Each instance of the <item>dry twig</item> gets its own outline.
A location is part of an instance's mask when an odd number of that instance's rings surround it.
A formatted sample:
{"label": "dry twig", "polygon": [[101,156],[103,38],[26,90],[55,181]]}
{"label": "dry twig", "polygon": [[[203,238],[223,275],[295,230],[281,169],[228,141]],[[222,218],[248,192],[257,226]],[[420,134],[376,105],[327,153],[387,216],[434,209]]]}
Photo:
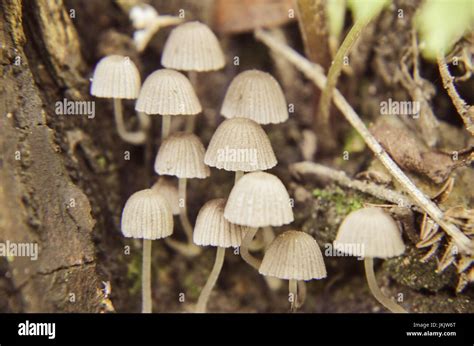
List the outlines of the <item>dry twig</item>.
{"label": "dry twig", "polygon": [[313,162],[306,161],[293,164],[289,167],[291,172],[296,175],[313,175],[321,179],[328,179],[343,187],[354,189],[382,200],[388,201],[401,207],[411,208],[419,212],[421,211],[413,202],[410,198],[398,192],[377,184],[356,179],[352,179],[343,171],[338,170]]}
{"label": "dry twig", "polygon": [[[335,88],[332,98],[335,104],[345,117],[363,138],[368,146],[390,173],[401,185],[411,197],[415,203],[429,215],[435,222],[439,224],[448,235],[452,237],[461,252],[474,253],[474,244],[460,229],[453,224],[444,219],[444,214],[435,203],[434,203],[421,191],[416,186],[391,158],[370,132],[358,115],[340,92]],[[308,78],[321,90],[325,87],[327,80],[319,65],[312,63],[288,46],[280,42],[267,32],[260,29],[255,31],[255,37],[270,48],[290,61]]]}
{"label": "dry twig", "polygon": [[443,86],[446,90],[452,101],[457,111],[461,117],[464,123],[467,130],[474,136],[474,107],[468,105],[461,97],[458,93],[455,87],[453,82],[454,78],[450,73],[444,57],[438,56],[437,60],[440,73],[442,78]]}

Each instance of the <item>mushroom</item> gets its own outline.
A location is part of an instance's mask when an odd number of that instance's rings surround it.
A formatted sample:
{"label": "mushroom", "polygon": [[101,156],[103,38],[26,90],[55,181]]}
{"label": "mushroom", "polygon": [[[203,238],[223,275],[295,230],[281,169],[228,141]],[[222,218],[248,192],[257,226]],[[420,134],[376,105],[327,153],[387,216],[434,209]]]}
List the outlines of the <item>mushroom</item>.
{"label": "mushroom", "polygon": [[289,294],[292,312],[298,307],[298,282],[325,278],[327,275],[323,257],[320,249],[315,239],[305,232],[291,230],[281,234],[271,243],[266,251],[258,272],[265,276],[275,277],[281,279],[289,280]]}
{"label": "mushroom", "polygon": [[142,289],[142,313],[151,313],[152,309],[151,282],[151,258],[152,240],[169,237],[173,232],[173,219],[171,209],[166,200],[158,193],[150,189],[145,189],[135,193],[128,199],[122,212],[121,227],[122,232],[125,237],[143,239]]}
{"label": "mushroom", "polygon": [[183,133],[176,133],[169,136],[163,141],[157,154],[154,167],[156,172],[160,175],[169,175],[178,177],[178,192],[180,204],[180,220],[188,240],[188,244],[184,246],[178,242],[170,239],[166,243],[187,256],[193,256],[200,253],[200,248],[192,244],[193,232],[191,224],[187,215],[186,202],[186,187],[188,178],[197,178],[202,179],[208,177],[210,173],[209,167],[204,164],[204,147],[197,136],[193,134]]}
{"label": "mushroom", "polygon": [[232,118],[224,121],[216,130],[209,144],[203,161],[209,166],[230,171],[235,171],[235,182],[242,176],[243,172],[249,172],[259,170],[266,170],[275,166],[277,161],[269,140],[261,126],[252,120],[244,118]]}
{"label": "mushroom", "polygon": [[[225,63],[225,58],[216,36],[208,26],[199,22],[195,21],[181,24],[172,30],[164,46],[161,59],[161,63],[164,67],[188,72],[188,76],[195,88],[197,88],[197,72],[215,71],[224,67]],[[186,131],[193,132],[195,125],[195,116],[187,118]]]}
{"label": "mushroom", "polygon": [[406,310],[389,298],[384,295],[377,284],[374,272],[373,262],[373,258],[389,258],[403,255],[405,248],[398,226],[391,216],[379,208],[373,207],[367,207],[351,212],[344,220],[340,226],[334,244],[334,248],[348,255],[360,257],[364,257],[364,265],[368,284],[372,294],[379,302],[389,310],[393,312],[406,313]]}
{"label": "mushroom", "polygon": [[239,247],[241,243],[243,234],[246,229],[245,227],[233,224],[224,219],[224,215],[225,199],[213,199],[205,204],[199,212],[196,222],[193,238],[195,244],[202,246],[213,246],[217,247],[215,262],[207,281],[200,294],[196,308],[196,312],[206,312],[206,308],[209,297],[212,290],[215,285],[223,265],[225,254],[225,249],[229,247]]}
{"label": "mushroom", "polygon": [[162,69],[154,72],[145,80],[137,100],[135,108],[138,112],[143,112],[147,114],[159,114],[163,116],[162,127],[162,139],[166,138],[169,134],[172,115],[181,115],[192,116],[201,112],[202,108],[200,103],[190,82],[182,73],[172,70],[166,69]]}
{"label": "mushroom", "polygon": [[109,55],[100,60],[95,69],[91,84],[91,95],[102,98],[113,98],[114,114],[117,130],[120,138],[129,143],[136,145],[143,144],[145,141],[146,135],[145,131],[147,119],[139,115],[139,119],[142,130],[137,132],[128,132],[125,126],[121,99],[137,99],[140,89],[140,75],[138,69],[129,57],[117,55]]}
{"label": "mushroom", "polygon": [[221,110],[221,114],[227,118],[242,117],[251,119],[260,124],[281,123],[287,120],[289,116],[285,98],[282,89],[274,77],[267,73],[257,70],[247,70],[237,75],[231,83],[226,93]]}
{"label": "mushroom", "polygon": [[157,192],[168,201],[169,206],[170,205],[173,215],[180,215],[179,199],[178,192],[178,188],[175,180],[170,177],[165,176],[161,176],[152,187],[153,190]]}
{"label": "mushroom", "polygon": [[254,268],[258,270],[260,265],[260,261],[249,253],[248,248],[259,227],[276,226],[280,226],[291,223],[294,219],[292,208],[290,202],[290,198],[286,189],[282,182],[275,176],[271,174],[259,171],[246,174],[235,184],[229,196],[224,212],[224,216],[229,222],[240,225],[251,227],[246,233],[241,245],[240,252],[243,259]]}

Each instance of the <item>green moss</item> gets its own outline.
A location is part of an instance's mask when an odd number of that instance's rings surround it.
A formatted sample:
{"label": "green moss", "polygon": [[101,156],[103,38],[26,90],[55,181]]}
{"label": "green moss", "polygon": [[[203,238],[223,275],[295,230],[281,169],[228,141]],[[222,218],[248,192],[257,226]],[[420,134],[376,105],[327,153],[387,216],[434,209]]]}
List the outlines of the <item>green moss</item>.
{"label": "green moss", "polygon": [[364,151],[366,147],[365,142],[355,129],[351,129],[348,134],[345,141],[343,150],[348,152],[351,153],[359,153]]}
{"label": "green moss", "polygon": [[107,161],[105,157],[101,155],[102,156],[97,157],[97,163],[101,170],[105,170],[105,169],[107,165]]}
{"label": "green moss", "polygon": [[364,202],[357,195],[349,196],[339,187],[337,187],[330,189],[317,189],[313,190],[313,196],[317,198],[323,199],[333,203],[335,208],[336,212],[341,215],[346,215],[351,212],[358,209],[362,208]]}
{"label": "green moss", "polygon": [[196,284],[196,278],[194,274],[190,274],[185,276],[183,284],[186,292],[186,294],[191,300],[195,300],[198,299],[200,292],[202,288],[197,285]]}
{"label": "green moss", "polygon": [[130,295],[136,295],[140,293],[141,289],[141,256],[137,255],[138,256],[131,256],[131,259],[127,267],[127,277],[131,283],[129,290]]}

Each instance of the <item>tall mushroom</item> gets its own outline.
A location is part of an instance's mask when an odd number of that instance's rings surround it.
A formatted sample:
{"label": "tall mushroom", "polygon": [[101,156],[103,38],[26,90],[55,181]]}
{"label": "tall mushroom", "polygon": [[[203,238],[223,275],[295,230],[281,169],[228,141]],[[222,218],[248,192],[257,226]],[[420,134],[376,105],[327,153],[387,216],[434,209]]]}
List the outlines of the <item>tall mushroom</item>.
{"label": "tall mushroom", "polygon": [[204,164],[204,147],[197,136],[193,134],[181,133],[176,133],[169,136],[163,141],[157,154],[154,167],[156,172],[161,175],[169,175],[178,177],[178,192],[180,203],[180,220],[187,237],[188,243],[184,246],[178,242],[170,239],[166,243],[185,255],[192,256],[196,255],[200,252],[200,248],[193,244],[193,228],[188,218],[186,204],[186,193],[187,179],[192,178],[197,178],[202,179],[208,177],[210,173],[209,167]]}
{"label": "tall mushroom", "polygon": [[137,100],[135,108],[138,112],[143,112],[147,114],[159,114],[163,116],[162,123],[162,140],[169,135],[171,123],[171,116],[176,115],[181,115],[192,116],[201,112],[202,108],[200,103],[190,82],[182,73],[172,70],[166,69],[162,69],[154,72],[145,80]]}
{"label": "tall mushroom", "polygon": [[129,143],[137,145],[145,143],[146,135],[144,129],[146,121],[144,117],[138,117],[142,128],[139,132],[128,132],[125,126],[121,99],[137,99],[140,89],[140,75],[138,69],[129,57],[117,55],[111,55],[105,57],[100,60],[95,69],[91,85],[91,95],[102,98],[112,98],[113,100],[115,122],[120,138]]}
{"label": "tall mushroom", "polygon": [[291,223],[294,219],[293,213],[288,193],[282,182],[275,176],[271,174],[259,171],[246,174],[235,184],[229,196],[224,212],[224,216],[229,222],[240,225],[251,227],[244,237],[240,250],[241,256],[246,262],[258,270],[260,265],[260,261],[249,253],[248,248],[259,227],[274,226],[280,226]]}
{"label": "tall mushroom", "polygon": [[152,240],[169,237],[173,232],[173,219],[170,207],[166,200],[158,193],[150,189],[145,189],[135,193],[128,199],[122,212],[121,229],[124,236],[127,237],[143,239],[142,289],[142,312],[149,314],[152,310],[151,281],[151,260]]}
{"label": "tall mushroom", "polygon": [[[197,76],[197,72],[217,71],[225,66],[225,58],[216,36],[208,26],[199,22],[195,21],[181,24],[172,30],[164,46],[161,59],[161,63],[164,67],[188,72],[188,76],[195,88],[198,86]],[[195,125],[195,116],[187,118],[186,131],[193,132]]]}
{"label": "tall mushroom", "polygon": [[[250,119],[262,125],[269,124],[275,124],[285,122],[289,117],[287,106],[284,94],[279,84],[273,76],[268,73],[257,70],[247,70],[237,75],[232,81],[226,93],[221,110],[221,114],[227,118],[241,117]],[[274,233],[272,227],[266,227],[264,230],[265,239],[262,246],[268,245],[266,239],[274,239]]]}
{"label": "tall mushroom", "polygon": [[289,288],[291,308],[294,312],[298,306],[298,281],[306,281],[314,279],[321,279],[327,276],[326,269],[321,251],[315,239],[305,232],[295,231],[286,231],[275,238],[266,251],[259,269],[259,273],[266,276],[276,277],[282,279],[289,280]]}
{"label": "tall mushroom", "polygon": [[269,140],[262,127],[252,120],[244,118],[232,118],[224,121],[217,129],[212,137],[205,154],[204,162],[209,166],[235,172],[235,182],[241,177],[243,172],[249,172],[259,170],[266,170],[275,166],[277,161]]}
{"label": "tall mushroom", "polygon": [[224,215],[225,199],[213,199],[205,204],[199,212],[196,222],[193,238],[195,244],[202,246],[213,246],[217,248],[215,263],[206,283],[200,294],[196,308],[196,312],[206,312],[207,303],[211,292],[217,280],[223,265],[225,253],[225,249],[229,247],[239,247],[241,243],[243,234],[247,228],[233,224],[224,219]]}
{"label": "tall mushroom", "polygon": [[389,298],[384,295],[377,284],[374,272],[373,262],[373,258],[389,258],[399,256],[403,254],[405,250],[405,246],[403,242],[399,228],[392,217],[379,208],[373,207],[359,209],[352,212],[346,217],[340,226],[334,244],[335,249],[352,256],[363,257],[367,281],[370,289],[374,297],[384,306],[389,310],[393,312],[406,313],[406,310]]}
{"label": "tall mushroom", "polygon": [[273,124],[285,122],[289,116],[285,97],[281,88],[275,78],[268,73],[257,70],[247,70],[237,75],[232,81],[226,93],[221,110],[221,114],[227,118],[242,117],[251,119],[260,124]]}

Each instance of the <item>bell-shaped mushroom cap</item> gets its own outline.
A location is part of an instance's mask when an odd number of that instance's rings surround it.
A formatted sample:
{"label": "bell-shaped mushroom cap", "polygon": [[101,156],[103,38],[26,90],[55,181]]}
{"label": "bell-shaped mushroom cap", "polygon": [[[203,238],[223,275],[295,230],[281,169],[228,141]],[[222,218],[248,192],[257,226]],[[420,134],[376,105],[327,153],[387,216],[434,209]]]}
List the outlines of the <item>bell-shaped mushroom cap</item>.
{"label": "bell-shaped mushroom cap", "polygon": [[176,180],[170,177],[161,176],[157,181],[152,187],[153,190],[157,192],[166,199],[171,208],[173,215],[179,215],[180,211],[179,202],[179,197],[178,188],[176,182]]}
{"label": "bell-shaped mushroom cap", "polygon": [[169,68],[186,71],[199,71],[197,72],[218,70],[224,67],[225,63],[224,55],[216,37],[209,27],[202,23],[196,21],[182,24],[173,29],[166,42],[163,51],[161,61],[162,65]]}
{"label": "bell-shaped mushroom cap", "polygon": [[388,258],[398,256],[404,252],[405,248],[398,226],[391,216],[379,208],[371,207],[360,209],[352,212],[346,217],[340,226],[334,244],[335,249],[349,255],[361,257],[384,258]]}
{"label": "bell-shaped mushroom cap", "polygon": [[151,189],[146,189],[134,193],[127,201],[123,210],[121,224],[122,233],[127,237],[153,240],[168,237],[173,233],[173,218],[170,206],[166,200],[159,194]]}
{"label": "bell-shaped mushroom cap", "polygon": [[199,212],[194,230],[193,237],[194,243],[198,245],[205,246],[209,245],[223,247],[240,247],[244,233],[247,230],[246,227],[230,223],[224,217],[225,199],[213,199],[204,205]]}
{"label": "bell-shaped mushroom cap", "polygon": [[234,78],[229,87],[226,93],[221,111],[222,115],[227,118],[240,117],[249,118],[260,124],[279,123],[286,121],[289,116],[286,101],[282,89],[276,80],[268,73],[256,70],[249,70],[241,73]]}
{"label": "bell-shaped mushroom cap", "polygon": [[266,251],[263,260],[259,269],[259,273],[266,276],[270,276],[290,280],[290,279],[299,280],[321,279],[327,277],[326,269],[321,251],[315,239],[305,232],[295,231],[286,231],[274,239]]}
{"label": "bell-shaped mushroom cap", "polygon": [[244,175],[234,186],[231,192],[226,205],[224,215],[227,220],[236,224],[252,227],[279,226],[291,223],[294,219],[292,208],[290,204],[290,198],[286,189],[282,182],[275,176],[271,174],[263,172],[253,172]]}
{"label": "bell-shaped mushroom cap", "polygon": [[156,158],[154,167],[156,172],[161,175],[172,175],[181,178],[207,178],[210,174],[210,168],[204,164],[204,156],[205,150],[203,145],[196,135],[187,133],[175,133],[166,138],[161,145]]}
{"label": "bell-shaped mushroom cap", "polygon": [[129,99],[136,99],[139,94],[141,81],[138,69],[129,57],[117,55],[111,55],[105,57],[100,60],[95,69],[91,85],[91,95],[104,98]]}
{"label": "bell-shaped mushroom cap", "polygon": [[277,164],[276,158],[267,135],[259,124],[249,119],[241,118],[232,118],[224,121],[217,129],[213,136],[207,149],[204,161],[209,166],[230,171],[243,171],[247,172],[259,170],[266,170],[271,168]]}
{"label": "bell-shaped mushroom cap", "polygon": [[162,69],[156,71],[147,77],[143,85],[136,103],[135,109],[140,112],[144,112],[148,114],[173,115],[192,115],[200,113],[203,109],[189,80],[182,73],[172,70]]}

